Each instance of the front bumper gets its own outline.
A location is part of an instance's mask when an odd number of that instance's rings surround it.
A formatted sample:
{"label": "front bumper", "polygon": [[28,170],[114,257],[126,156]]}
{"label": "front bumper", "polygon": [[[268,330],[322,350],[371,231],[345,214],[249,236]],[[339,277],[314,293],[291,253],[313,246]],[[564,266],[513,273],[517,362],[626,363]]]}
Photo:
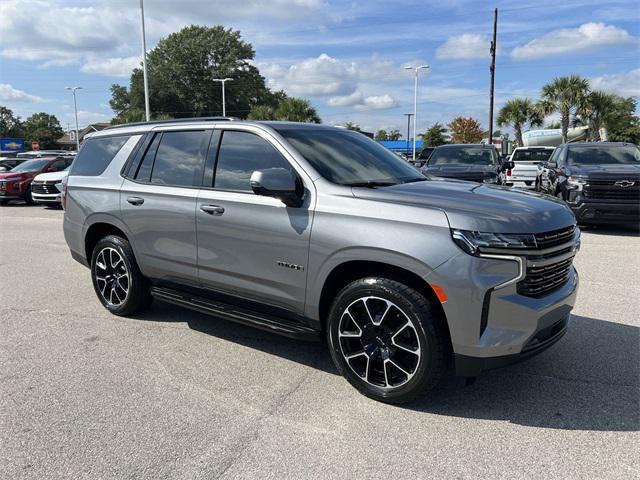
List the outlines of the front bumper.
{"label": "front bumper", "polygon": [[597,202],[585,201],[577,203],[568,203],[577,219],[579,223],[627,223],[629,222],[640,223],[640,202],[631,203]]}
{"label": "front bumper", "polygon": [[514,187],[519,188],[531,188],[531,189],[535,187],[536,177],[529,178],[525,177],[519,177],[507,176],[505,181],[505,185]]}
{"label": "front bumper", "polygon": [[443,288],[448,300],[442,304],[449,328],[455,360],[457,374],[463,376],[477,376],[482,370],[515,362],[539,353],[560,339],[566,329],[566,322],[576,301],[579,279],[575,268],[571,266],[565,283],[546,294],[534,297],[518,293],[518,281],[521,270],[517,261],[476,257],[461,253],[435,270],[426,280]]}
{"label": "front bumper", "polygon": [[61,194],[40,194],[32,193],[32,198],[38,203],[61,203]]}

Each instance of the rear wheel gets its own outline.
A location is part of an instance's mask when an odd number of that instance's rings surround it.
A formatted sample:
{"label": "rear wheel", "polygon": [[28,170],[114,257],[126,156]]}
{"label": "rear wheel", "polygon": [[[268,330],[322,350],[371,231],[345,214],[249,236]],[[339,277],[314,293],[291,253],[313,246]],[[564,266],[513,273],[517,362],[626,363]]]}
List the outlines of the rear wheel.
{"label": "rear wheel", "polygon": [[31,186],[29,186],[26,191],[25,194],[25,199],[26,203],[31,205],[35,203],[35,201],[32,195],[32,191]]}
{"label": "rear wheel", "polygon": [[91,272],[94,289],[101,302],[111,313],[122,316],[129,315],[143,310],[149,306],[152,301],[149,282],[141,273],[137,264],[129,242],[121,237],[110,235],[100,240],[94,248],[91,261]]}
{"label": "rear wheel", "polygon": [[327,333],[333,360],[342,375],[363,394],[377,400],[390,403],[407,403],[437,385],[444,376],[449,358],[449,343],[440,311],[425,296],[413,289],[396,281],[384,278],[365,278],[349,284],[336,296],[329,315]]}

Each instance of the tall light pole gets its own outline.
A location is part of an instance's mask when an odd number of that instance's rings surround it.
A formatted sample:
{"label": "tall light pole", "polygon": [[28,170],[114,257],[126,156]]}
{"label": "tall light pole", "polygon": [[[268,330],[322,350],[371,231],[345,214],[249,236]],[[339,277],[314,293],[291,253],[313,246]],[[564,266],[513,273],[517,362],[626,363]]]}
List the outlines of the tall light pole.
{"label": "tall light pole", "polygon": [[410,130],[411,117],[415,114],[411,113],[406,113],[403,115],[407,116],[407,131],[406,146],[407,156],[409,152]]}
{"label": "tall light pole", "polygon": [[142,55],[143,74],[144,82],[145,111],[146,122],[150,122],[150,107],[149,98],[148,77],[146,63],[146,41],[145,30],[144,11],[143,0],[140,0],[141,22]]}
{"label": "tall light pole", "polygon": [[213,81],[222,83],[222,117],[226,117],[225,93],[225,83],[228,81],[232,80],[232,78],[225,78],[221,79],[213,79]]}
{"label": "tall light pole", "polygon": [[415,70],[414,89],[414,110],[413,117],[414,115],[413,134],[413,150],[412,159],[414,163],[416,159],[416,135],[417,113],[417,100],[418,78],[418,73],[420,69],[430,69],[429,65],[424,65],[420,65],[415,67],[409,66],[404,67],[406,70]]}
{"label": "tall light pole", "polygon": [[76,87],[65,87],[67,91],[68,90],[72,91],[74,106],[75,123],[76,139],[76,144],[77,148],[76,151],[79,151],[80,144],[79,139],[78,117],[77,112],[76,90],[82,89],[82,87],[78,86],[74,86]]}

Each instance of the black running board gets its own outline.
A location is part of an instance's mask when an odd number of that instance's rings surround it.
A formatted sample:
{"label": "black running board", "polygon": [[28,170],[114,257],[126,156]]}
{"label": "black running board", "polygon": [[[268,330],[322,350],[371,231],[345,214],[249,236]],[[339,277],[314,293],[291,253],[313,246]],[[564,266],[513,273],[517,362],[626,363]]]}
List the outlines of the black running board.
{"label": "black running board", "polygon": [[157,299],[193,310],[242,324],[257,328],[280,335],[306,341],[320,341],[320,332],[298,322],[251,310],[219,301],[213,300],[189,293],[172,289],[153,286],[151,290],[152,295]]}

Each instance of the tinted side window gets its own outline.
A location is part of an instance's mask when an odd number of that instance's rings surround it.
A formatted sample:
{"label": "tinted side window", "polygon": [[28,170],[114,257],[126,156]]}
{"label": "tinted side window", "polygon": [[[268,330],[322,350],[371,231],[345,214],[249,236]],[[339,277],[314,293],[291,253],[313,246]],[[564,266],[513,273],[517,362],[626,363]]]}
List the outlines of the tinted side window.
{"label": "tinted side window", "polygon": [[65,160],[58,160],[56,161],[50,165],[50,169],[51,168],[55,169],[55,171],[59,171],[64,170],[67,166]]}
{"label": "tinted side window", "polygon": [[154,161],[150,183],[181,186],[201,186],[206,153],[212,130],[205,131],[191,131],[169,132],[163,133]]}
{"label": "tinted side window", "polygon": [[118,152],[131,136],[128,135],[118,136],[98,138],[90,138],[85,140],[74,162],[70,175],[95,176],[101,175],[113,159]]}
{"label": "tinted side window", "polygon": [[256,169],[283,168],[291,170],[289,163],[269,142],[252,133],[235,131],[224,131],[218,155],[214,184],[215,188],[232,190],[251,191],[250,182],[250,176]]}
{"label": "tinted side window", "polygon": [[160,140],[162,134],[156,134],[143,157],[142,161],[135,176],[136,180],[147,182],[150,180],[153,164]]}

